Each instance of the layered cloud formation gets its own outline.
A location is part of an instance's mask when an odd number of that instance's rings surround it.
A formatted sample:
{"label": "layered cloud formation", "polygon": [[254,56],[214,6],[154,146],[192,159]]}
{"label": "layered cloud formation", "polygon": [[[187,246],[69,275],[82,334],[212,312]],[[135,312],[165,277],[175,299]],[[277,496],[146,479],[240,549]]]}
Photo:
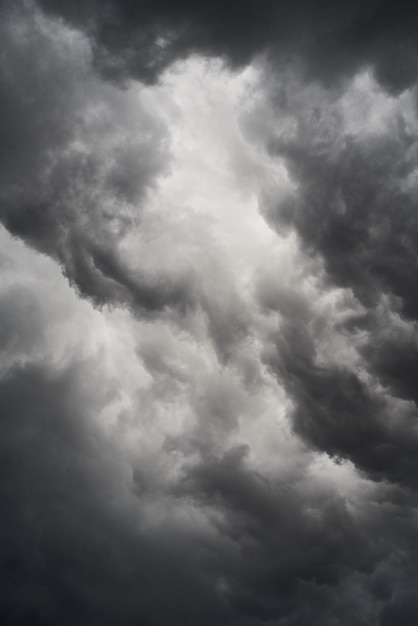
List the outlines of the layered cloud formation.
{"label": "layered cloud formation", "polygon": [[416,8],[413,2],[215,2],[19,0],[0,4],[0,338],[1,346],[0,407],[1,623],[17,625],[220,626],[413,626],[418,622],[416,530],[418,449],[416,368],[418,363],[417,223],[418,152]]}

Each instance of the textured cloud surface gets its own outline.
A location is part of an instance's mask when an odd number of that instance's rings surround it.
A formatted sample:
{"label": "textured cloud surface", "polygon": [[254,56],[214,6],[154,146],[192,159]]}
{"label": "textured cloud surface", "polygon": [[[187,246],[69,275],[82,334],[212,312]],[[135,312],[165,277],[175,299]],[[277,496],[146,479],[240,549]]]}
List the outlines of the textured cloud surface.
{"label": "textured cloud surface", "polygon": [[418,391],[417,192],[418,151],[416,8],[413,2],[238,2],[17,0],[0,2],[0,579],[0,622],[5,625],[214,626],[415,626],[417,622]]}

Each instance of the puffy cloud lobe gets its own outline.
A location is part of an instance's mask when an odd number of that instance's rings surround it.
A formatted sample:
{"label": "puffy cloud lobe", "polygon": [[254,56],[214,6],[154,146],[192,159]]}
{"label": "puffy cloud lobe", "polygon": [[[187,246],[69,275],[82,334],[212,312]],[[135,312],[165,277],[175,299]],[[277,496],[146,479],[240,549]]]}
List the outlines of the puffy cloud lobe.
{"label": "puffy cloud lobe", "polygon": [[[45,2],[2,5],[1,43],[2,134],[1,217],[9,232],[58,261],[83,299],[79,299],[60,274],[57,264],[1,232],[0,331],[3,355],[1,367],[0,486],[3,535],[1,573],[6,589],[0,606],[4,623],[303,625],[412,623],[416,609],[409,579],[415,580],[416,466],[414,238],[415,136],[414,90],[390,97],[367,72],[346,80],[357,69],[371,64],[376,78],[394,94],[410,83],[414,70],[414,8],[410,3],[317,4],[233,3]],[[222,57],[236,67],[256,54],[267,53],[270,88],[240,76],[195,58],[162,75],[164,68],[193,51]],[[257,213],[256,198],[278,237]],[[260,110],[251,118],[251,94]],[[150,89],[131,80],[156,81]],[[130,78],[123,85],[104,80]]]}
{"label": "puffy cloud lobe", "polygon": [[98,79],[91,68],[91,50],[88,40],[79,32],[47,19],[30,6],[2,7],[1,43],[2,145],[0,153],[1,169],[1,219],[9,230],[60,261],[67,276],[80,291],[98,303],[115,301],[150,309],[164,307],[166,303],[183,300],[185,287],[181,285],[163,285],[161,291],[150,281],[129,270],[119,250],[119,242],[129,228],[137,227],[141,219],[141,205],[158,175],[165,171],[168,161],[165,124],[153,114],[152,107],[141,87],[133,86],[124,93]]}
{"label": "puffy cloud lobe", "polygon": [[359,470],[365,470],[375,479],[403,483],[416,489],[416,455],[418,443],[415,428],[415,411],[386,399],[383,393],[372,390],[353,372],[343,366],[326,366],[316,362],[314,346],[309,335],[299,328],[290,325],[287,329],[282,328],[277,338],[277,357],[270,363],[297,403],[293,417],[295,430],[319,449],[325,451],[331,455],[350,459]]}
{"label": "puffy cloud lobe", "polygon": [[308,76],[318,78],[328,83],[338,81],[364,67],[373,66],[380,81],[390,90],[398,91],[413,82],[417,70],[415,31],[418,17],[415,3],[410,0],[370,0],[366,2],[341,2],[337,5],[330,0],[321,0],[314,3],[304,0],[297,0],[290,5],[283,0],[266,0],[262,3],[252,0],[237,3],[232,0],[211,2],[186,0],[143,2],[132,0],[109,0],[104,3],[92,0],[84,4],[82,10],[77,3],[58,0],[41,0],[41,7],[86,29],[95,41],[96,62],[105,73],[118,78],[134,75],[146,80],[155,80],[163,69],[176,60],[194,52],[207,55],[222,56],[233,65],[247,64],[256,55],[266,53],[272,57],[275,63],[292,58],[301,64]]}
{"label": "puffy cloud lobe", "polygon": [[415,131],[413,127],[407,130],[401,109],[397,122],[383,135],[355,138],[344,132],[344,121],[332,107],[322,114],[319,109],[310,110],[301,120],[300,135],[282,148],[289,170],[300,186],[295,196],[294,208],[289,217],[307,245],[322,255],[332,279],[343,287],[350,287],[365,304],[372,304],[381,293],[388,291],[400,298],[404,314],[416,316],[415,292],[412,288],[415,258],[413,243],[416,233],[413,192],[408,183],[413,178],[416,165],[416,157],[413,139]]}
{"label": "puffy cloud lobe", "polygon": [[188,473],[184,486],[188,494],[194,494],[202,503],[225,511],[226,517],[222,530],[237,546],[237,554],[232,564],[231,580],[240,581],[242,588],[256,589],[274,601],[275,588],[292,589],[300,579],[321,583],[338,581],[344,570],[353,568],[358,571],[368,568],[380,555],[375,552],[377,546],[370,545],[366,548],[365,539],[347,510],[343,501],[331,493],[317,491],[310,493],[307,484],[302,480],[292,482],[291,478],[286,482],[269,480],[248,468],[245,461],[246,447],[231,448],[221,459],[206,458]]}
{"label": "puffy cloud lobe", "polygon": [[[234,362],[217,377],[206,364],[210,354],[193,353],[193,345],[166,334],[163,355],[155,335],[133,347],[103,342],[113,327],[88,303],[78,299],[49,259],[36,254],[2,232],[2,322],[9,331],[1,336],[7,361],[0,383],[0,398],[4,410],[1,428],[2,575],[7,591],[0,606],[3,620],[20,624],[41,623],[170,624],[174,622],[189,624],[250,624],[282,619],[296,625],[311,615],[314,624],[345,618],[346,606],[340,597],[352,598],[351,578],[370,571],[396,548],[407,548],[413,540],[414,521],[398,515],[405,507],[396,494],[369,490],[345,500],[332,484],[314,472],[312,453],[291,446],[275,428],[267,435],[281,461],[281,471],[268,470],[268,457],[257,460],[257,442],[245,435],[245,425],[263,414],[264,391],[259,382],[248,394],[237,382]],[[163,404],[178,393],[190,393],[189,402],[196,419],[179,423],[179,442],[167,439],[176,411],[158,417]],[[132,355],[145,363],[152,381],[140,383],[140,369],[136,370],[132,389],[126,377]],[[364,597],[364,615],[372,615],[373,590]],[[114,376],[125,360],[129,365],[123,376]],[[393,503],[382,515],[380,500]],[[122,363],[109,366],[121,350]],[[187,405],[187,395],[181,398],[181,412]],[[187,361],[194,366],[177,371]],[[125,406],[121,400],[127,393],[130,401]],[[380,541],[369,541],[373,531]]]}
{"label": "puffy cloud lobe", "polygon": [[[2,245],[7,263],[2,266],[2,286],[14,282],[20,290],[3,287],[1,298],[1,327],[6,320],[9,333],[2,335],[2,349],[9,362],[0,379],[0,395],[3,410],[1,424],[1,494],[2,532],[0,569],[3,589],[0,605],[0,615],[5,623],[30,624],[69,623],[92,624],[172,623],[172,616],[185,623],[209,623],[226,619],[225,610],[205,573],[206,566],[199,555],[199,532],[195,539],[174,521],[146,523],[147,496],[134,489],[133,460],[122,445],[118,423],[120,388],[105,363],[113,357],[101,334],[102,316],[88,304],[77,299],[51,262],[25,249],[2,232]],[[103,418],[109,407],[113,414],[113,425],[107,433]],[[47,294],[52,285],[58,296],[55,301]],[[23,299],[26,308],[25,317],[18,314]],[[52,329],[55,313],[60,327]],[[146,460],[139,458],[139,465],[146,469]],[[54,334],[60,331],[68,333],[65,338]],[[155,484],[149,497],[155,500]],[[142,403],[134,411],[143,412]]]}
{"label": "puffy cloud lobe", "polygon": [[414,287],[416,223],[413,192],[416,164],[414,141],[416,125],[414,109],[415,88],[396,98],[384,94],[369,74],[360,75],[343,90],[326,90],[317,84],[303,85],[297,76],[288,74],[274,92],[270,114],[264,117],[265,128],[248,123],[248,130],[285,164],[289,178],[276,195],[272,192],[261,201],[261,208],[270,224],[279,232],[295,230],[308,254],[324,267],[323,284],[350,289],[363,309],[335,325],[356,347],[359,356],[350,364],[344,355],[319,355],[324,338],[312,323],[312,314],[295,317],[295,305],[279,308],[285,321],[274,339],[278,351],[268,360],[294,399],[295,407],[293,418],[295,430],[318,449],[348,459],[375,479],[392,480],[415,488],[416,414],[414,379],[416,308]]}
{"label": "puffy cloud lobe", "polygon": [[179,533],[166,528],[164,538],[140,531],[141,507],[130,490],[127,471],[113,446],[88,424],[88,414],[93,408],[89,397],[83,401],[79,396],[79,385],[71,370],[58,377],[34,367],[26,367],[13,372],[1,385],[1,398],[5,417],[2,422],[2,462],[1,500],[3,537],[2,576],[6,590],[0,612],[5,623],[101,623],[110,624],[153,623],[170,624],[173,614],[185,623],[210,623],[211,619],[222,618],[222,608],[214,592],[205,582],[194,555],[199,545],[187,546]]}

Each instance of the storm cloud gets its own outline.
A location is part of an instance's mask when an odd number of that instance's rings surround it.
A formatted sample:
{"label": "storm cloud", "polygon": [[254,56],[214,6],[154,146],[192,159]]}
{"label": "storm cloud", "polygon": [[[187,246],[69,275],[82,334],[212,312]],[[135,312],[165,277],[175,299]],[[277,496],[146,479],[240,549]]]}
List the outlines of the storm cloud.
{"label": "storm cloud", "polygon": [[194,52],[206,55],[224,56],[233,66],[241,66],[251,61],[254,56],[264,54],[271,56],[276,63],[292,59],[301,64],[308,76],[331,82],[337,81],[366,66],[373,65],[379,79],[390,89],[397,91],[414,82],[416,71],[416,41],[415,32],[418,15],[415,3],[410,0],[355,1],[334,3],[330,0],[319,0],[314,3],[304,0],[288,3],[283,0],[266,0],[261,3],[254,0],[246,0],[237,4],[232,1],[205,2],[158,0],[151,2],[137,2],[133,0],[98,2],[94,0],[83,3],[82,9],[77,2],[64,3],[59,0],[42,0],[41,5],[53,14],[58,15],[91,33],[94,40],[97,63],[102,70],[114,76],[136,75],[147,80],[155,80],[160,71],[175,60]]}
{"label": "storm cloud", "polygon": [[418,622],[416,528],[418,460],[417,401],[418,327],[416,198],[418,162],[416,3],[369,0],[365,2],[222,2],[6,0],[0,3],[0,464],[0,621],[6,625],[253,626],[412,626]]}

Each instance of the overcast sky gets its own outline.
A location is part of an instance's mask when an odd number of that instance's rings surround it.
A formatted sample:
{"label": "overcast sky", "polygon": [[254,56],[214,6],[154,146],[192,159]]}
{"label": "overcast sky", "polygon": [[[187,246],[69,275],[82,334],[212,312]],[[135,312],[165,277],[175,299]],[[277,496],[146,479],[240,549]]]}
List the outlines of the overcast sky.
{"label": "overcast sky", "polygon": [[412,626],[418,625],[418,73],[418,4],[405,0],[0,0],[0,624],[15,626]]}

